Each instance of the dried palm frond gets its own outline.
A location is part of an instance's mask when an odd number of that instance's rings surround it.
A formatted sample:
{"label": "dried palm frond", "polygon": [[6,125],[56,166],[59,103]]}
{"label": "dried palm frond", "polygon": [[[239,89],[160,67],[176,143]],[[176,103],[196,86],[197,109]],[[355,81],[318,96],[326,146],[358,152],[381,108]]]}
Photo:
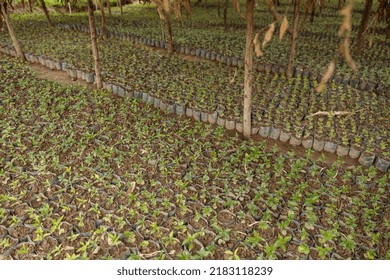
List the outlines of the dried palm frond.
{"label": "dried palm frond", "polygon": [[323,76],[319,85],[317,86],[316,91],[318,93],[322,92],[323,89],[325,84],[326,84],[331,77],[334,72],[335,68],[335,62],[333,61],[331,61],[327,69],[327,70]]}

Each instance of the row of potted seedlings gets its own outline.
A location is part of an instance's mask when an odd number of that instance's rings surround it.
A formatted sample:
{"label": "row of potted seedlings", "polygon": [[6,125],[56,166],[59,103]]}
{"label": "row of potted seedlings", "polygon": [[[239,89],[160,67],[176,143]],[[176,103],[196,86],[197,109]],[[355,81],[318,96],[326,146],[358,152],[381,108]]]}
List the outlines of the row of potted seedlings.
{"label": "row of potted seedlings", "polygon": [[[194,14],[192,20],[183,19],[174,23],[174,32],[175,42],[181,45],[189,45],[195,48],[208,48],[215,52],[219,52],[232,57],[237,56],[241,56],[244,48],[243,42],[244,38],[244,32],[239,29],[227,32],[223,32],[221,18],[216,18],[213,13],[206,9],[203,12]],[[341,39],[337,36],[337,32],[341,18],[338,12],[333,15],[339,18],[331,23],[325,16],[317,17],[314,25],[308,22],[300,28],[299,50],[296,57],[301,63],[311,69],[316,69],[321,71],[326,68],[327,61],[333,58],[333,54],[325,52],[322,60],[316,62],[314,66],[308,65],[309,61],[302,59],[302,54],[307,53],[317,53],[312,48],[316,49],[318,45],[324,46],[326,50],[334,49],[335,44],[341,43]],[[128,33],[129,29],[133,35],[151,38],[160,38],[161,34],[160,23],[153,10],[148,7],[142,7],[135,9],[131,9],[131,17],[110,17],[108,27],[112,32],[123,33]],[[281,59],[284,53],[288,53],[289,42],[288,37],[285,41],[272,43],[272,40],[266,54],[267,60],[274,62],[281,62],[287,65],[287,59]],[[256,11],[263,13],[256,21],[256,26],[261,29],[269,24],[273,20],[271,14],[265,9]],[[60,17],[59,21],[75,24],[84,22],[84,18],[75,16],[71,17]],[[375,44],[381,40],[380,36],[375,35],[373,41],[374,47],[367,50],[364,55],[368,53],[371,54],[378,51],[382,52],[383,48],[377,48]],[[353,31],[350,39],[355,40],[359,23],[358,16],[353,16]],[[229,23],[235,21],[243,23],[242,18],[232,12],[229,16]],[[327,34],[331,35],[337,41],[329,43],[328,40],[318,41],[320,37]],[[373,81],[385,83],[381,77],[376,77],[375,72],[367,79]],[[354,57],[359,66],[367,61]],[[380,54],[374,60],[378,62],[383,61]],[[353,76],[352,71],[345,71],[344,75]],[[382,23],[376,27],[376,30],[382,29]],[[378,69],[378,67],[371,67],[365,64],[365,67]],[[278,30],[274,33],[277,37]],[[279,46],[277,51],[274,46]]]}
{"label": "row of potted seedlings", "polygon": [[[359,163],[365,166],[375,165],[378,170],[385,172],[389,169],[390,163],[388,159],[377,156],[371,152],[359,150],[352,146],[350,147],[348,141],[343,141],[340,143],[334,142],[335,137],[331,135],[326,139],[322,134],[323,128],[318,126],[314,129],[313,124],[306,127],[291,127],[290,122],[282,119],[284,117],[278,115],[279,110],[275,110],[276,115],[271,122],[254,122],[252,129],[252,134],[257,134],[265,138],[269,138],[287,143],[293,146],[299,146],[301,145],[307,149],[313,149],[318,152],[325,151],[331,153],[335,153],[340,156],[348,156],[354,159],[358,158]],[[105,81],[102,86],[116,95],[136,98],[141,100],[145,103],[160,109],[167,113],[190,117],[197,121],[205,122],[222,126],[229,130],[235,130],[241,134],[243,130],[243,126],[240,112],[226,110],[224,106],[213,106],[214,102],[210,103],[206,101],[206,96],[198,98],[199,103],[193,104],[177,98],[168,99],[160,98],[153,94],[142,91],[132,91],[118,83],[112,83]],[[26,54],[25,56],[28,61],[34,63],[39,63],[53,70],[61,70],[67,72],[72,79],[82,79],[89,83],[93,83],[96,75],[76,69],[74,69],[65,62],[56,61],[40,56],[36,56],[33,54]],[[16,56],[16,52],[11,47],[2,47],[0,51],[4,53]],[[292,116],[298,119],[305,115],[305,107],[301,106],[297,112]],[[297,92],[288,97],[294,99],[298,94]],[[287,105],[279,102],[275,107]],[[279,99],[273,98],[270,102],[274,102]],[[272,110],[272,103],[268,110]]]}
{"label": "row of potted seedlings", "polygon": [[[0,178],[8,182],[4,196],[7,228],[0,226],[0,239],[13,235],[10,244],[18,246],[11,253],[14,259],[26,254],[20,247],[27,243],[29,253],[26,258],[44,258],[48,251],[57,259],[72,258],[159,258],[152,252],[163,251],[161,258],[244,258],[317,259],[322,258],[351,259],[381,258],[386,258],[386,237],[378,233],[387,231],[385,215],[387,174],[375,177],[373,168],[346,170],[336,163],[328,167],[319,161],[284,153],[266,151],[263,144],[256,141],[249,145],[235,137],[226,140],[218,128],[213,133],[199,122],[188,128],[188,118],[183,123],[169,120],[169,136],[147,137],[164,128],[161,116],[148,107],[135,110],[137,102],[115,102],[106,94],[86,94],[85,90],[75,89],[64,100],[63,87],[41,81],[46,90],[37,89],[30,96],[0,83],[1,88],[9,91],[11,108],[5,102],[8,120],[18,120],[17,114],[26,110],[23,105],[31,100],[43,104],[54,97],[52,104],[61,104],[48,109],[48,118],[62,114],[62,108],[71,103],[73,109],[65,121],[61,116],[53,127],[45,125],[41,133],[29,134],[36,139],[41,135],[52,135],[47,153],[41,154],[39,146],[33,152],[15,147],[10,136],[4,138],[16,160],[26,158],[38,158],[33,167],[15,172],[13,166],[9,163]],[[31,184],[34,189],[23,196],[23,186],[16,183],[24,178],[28,170],[47,170],[56,174],[50,188],[44,188],[42,197],[42,184]],[[29,89],[28,77],[14,64],[20,64],[13,59],[4,64],[11,69],[9,76],[0,75],[6,81],[15,74],[26,83],[23,89]],[[27,130],[15,129],[21,133],[36,130],[41,125],[32,109],[22,118],[28,121]],[[28,179],[32,182],[45,182],[47,172],[31,172]],[[19,237],[18,225],[32,225],[35,218],[41,222]],[[61,165],[51,160],[59,152],[70,155]],[[291,106],[279,92],[275,106]],[[18,240],[29,236],[38,243],[30,247],[30,241],[18,245]],[[85,104],[94,104],[94,119],[83,113],[91,107]],[[97,161],[83,153],[84,149],[97,152]],[[63,150],[62,142],[72,139],[74,144]],[[12,214],[21,219],[19,224],[9,226],[13,219]],[[105,141],[89,143],[96,131],[101,135],[94,140]],[[176,135],[189,139],[184,146]],[[34,205],[34,209],[24,208],[21,203]],[[189,159],[197,164],[181,166]],[[138,118],[137,123],[119,121]],[[72,169],[70,173],[65,162],[69,162]],[[139,153],[139,148],[145,149],[147,154]],[[186,177],[182,177],[182,170],[187,170]],[[35,108],[35,102],[25,108]],[[48,163],[47,167],[40,165],[42,161]],[[74,188],[66,187],[76,181]],[[56,230],[52,233],[50,220]],[[268,96],[263,99],[267,101],[274,99]],[[81,65],[74,63],[80,69],[86,69]],[[52,195],[57,195],[53,204]],[[110,80],[117,85],[120,81]],[[229,254],[223,255],[227,248]],[[80,161],[80,155],[86,159]],[[217,247],[213,249],[206,244]],[[50,232],[50,236],[42,237]]]}
{"label": "row of potted seedlings", "polygon": [[[129,59],[125,60],[121,59],[122,63],[116,65],[117,58],[117,54],[110,50],[107,54],[103,47],[104,56],[106,61],[105,66],[108,73],[113,72],[115,77],[110,77],[111,83],[124,85],[124,87],[131,88],[140,92],[145,91],[150,93],[153,95],[166,100],[174,100],[175,104],[185,103],[190,107],[195,107],[202,111],[215,112],[216,110],[217,104],[224,104],[229,111],[219,108],[218,107],[218,112],[220,115],[233,116],[235,117],[236,122],[240,123],[241,116],[240,113],[240,107],[236,104],[240,104],[241,98],[235,93],[242,90],[236,86],[241,83],[240,78],[242,74],[238,75],[239,80],[234,85],[225,82],[221,83],[225,78],[213,75],[208,76],[207,80],[212,79],[217,81],[210,83],[218,86],[212,89],[211,88],[207,89],[204,84],[205,81],[203,77],[198,77],[190,79],[186,78],[180,74],[184,72],[173,71],[170,78],[164,81],[164,77],[158,77],[161,75],[156,73],[164,70],[164,68],[169,66],[171,62],[167,63],[164,59],[162,61],[154,63],[152,60],[147,63],[150,67],[150,63],[156,64],[156,69],[154,66],[151,68],[155,69],[151,72],[147,69],[137,69],[138,63],[134,64],[134,59]],[[215,101],[217,102],[212,102],[211,106],[206,104],[201,105],[197,97],[203,89],[209,90],[208,94],[212,94]],[[67,55],[67,60],[71,57],[73,57],[73,62],[72,64],[77,65],[77,68],[81,68],[85,70],[85,72],[92,72],[91,68],[87,65],[79,57],[75,57],[74,58],[71,53]],[[276,80],[277,84],[276,88],[274,85],[273,90],[267,92],[266,96],[270,97],[274,96],[274,90],[281,90],[284,86],[285,82],[295,81],[300,79],[288,79],[280,77],[286,81],[282,82]],[[256,75],[257,80],[263,84],[256,91],[262,92],[270,86],[266,83],[263,83],[265,77],[278,77],[277,75],[268,74],[264,75]],[[192,65],[192,63],[186,63],[182,66],[183,63],[175,64],[175,68],[184,66],[183,71],[187,72],[188,69],[191,76],[191,71],[201,71],[198,66]],[[370,124],[357,124],[359,129],[352,132],[348,139],[352,139],[357,135],[361,134],[361,129],[365,127],[373,127],[373,124],[371,120]],[[188,80],[191,80],[191,85],[188,89],[192,89],[192,96],[191,94],[185,98],[176,99],[182,95],[178,91],[182,90],[187,91],[188,85],[187,86]],[[146,71],[148,76],[142,76],[147,78],[139,79],[141,76],[136,79],[127,80],[126,77],[136,75],[141,71]],[[272,124],[276,124],[276,121],[272,119],[272,115],[267,118],[263,118],[260,123],[264,123],[269,120],[272,120]],[[228,94],[224,95],[216,94],[226,88],[230,88]],[[315,112],[319,110],[328,110],[328,108],[313,108],[306,112]],[[320,138],[322,139],[328,132],[316,133],[316,138]],[[237,99],[233,102],[228,102],[227,97],[231,94]],[[360,94],[367,93],[369,92],[360,92],[356,91],[356,100],[360,100]],[[360,139],[360,143],[364,143],[359,148],[360,151],[366,148],[365,142]],[[384,147],[373,152],[382,155],[382,151],[386,150]],[[56,55],[57,60],[63,60],[64,55]],[[350,110],[350,106],[345,106],[338,110]],[[284,123],[277,124],[282,128],[288,126]],[[172,81],[172,77],[183,77],[178,80]],[[296,106],[301,109],[302,104],[301,100]],[[132,51],[125,57],[133,57]],[[305,130],[313,131],[313,128],[305,127]],[[195,104],[191,105],[191,99],[195,99]],[[237,115],[235,111],[230,109],[235,108],[239,111]],[[259,106],[256,100],[254,108],[254,109]],[[278,68],[274,66],[274,72],[278,72]],[[228,71],[224,74],[230,75],[234,75]],[[373,109],[377,111],[379,107],[373,106]],[[382,147],[382,143],[377,143],[374,144],[379,147],[378,144]],[[290,95],[290,90],[286,90],[286,94]],[[267,108],[268,105],[263,105],[260,106]],[[305,112],[305,108],[301,114],[303,116]],[[110,63],[113,58],[114,60],[114,64]],[[173,83],[176,86],[167,86]],[[156,91],[158,83],[159,92]],[[306,98],[302,98],[303,104]],[[339,133],[337,138],[341,139]],[[49,52],[50,45],[47,46]],[[379,98],[374,95],[374,99]],[[164,66],[160,67],[161,62]],[[182,84],[185,79],[185,85]],[[364,135],[363,140],[367,138]],[[61,49],[62,52],[67,51]],[[301,80],[305,81],[308,79],[303,79]],[[331,97],[333,93],[329,93]],[[125,66],[130,66],[129,69]],[[314,88],[311,85],[311,90]],[[211,98],[211,95],[206,98]],[[46,52],[44,50],[41,54]],[[352,144],[354,141],[351,141],[351,146]],[[335,110],[332,107],[331,110]],[[291,108],[289,111],[292,112]],[[199,67],[203,69],[204,67]],[[207,105],[206,107],[202,105]],[[284,117],[279,117],[280,119]]]}
{"label": "row of potted seedlings", "polygon": [[[328,42],[339,43],[340,39],[334,32],[330,33],[326,33],[322,30],[319,32],[315,32],[307,30],[302,30],[304,31],[300,31],[300,36],[307,37],[309,37],[316,41],[320,40]],[[389,43],[387,41],[379,40],[379,39],[372,42],[372,47],[379,48],[384,47],[388,47]]]}
{"label": "row of potted seedlings", "polygon": [[[226,55],[211,50],[175,44],[174,48],[177,53],[193,56],[212,61],[216,61],[229,66],[244,68],[244,59],[240,57]],[[355,88],[368,91],[375,90],[376,93],[390,96],[390,88],[375,81],[368,81],[360,76],[361,77],[352,77],[348,75],[342,75],[338,74],[332,76],[329,81],[334,82],[338,84],[349,85]],[[130,41],[130,42],[143,44],[147,46],[161,48],[167,48],[167,43],[161,40],[153,39],[112,31],[107,31],[107,36],[118,39]],[[287,73],[287,67],[281,64],[256,61],[254,64],[254,69],[259,72],[267,72],[285,74]],[[320,81],[322,76],[320,73],[302,66],[293,66],[292,71],[292,77],[298,77],[307,78],[314,80]],[[66,30],[71,30],[80,31],[85,33],[89,33],[89,26],[82,24],[59,24],[59,27]],[[98,35],[102,35],[102,30],[97,28]]]}

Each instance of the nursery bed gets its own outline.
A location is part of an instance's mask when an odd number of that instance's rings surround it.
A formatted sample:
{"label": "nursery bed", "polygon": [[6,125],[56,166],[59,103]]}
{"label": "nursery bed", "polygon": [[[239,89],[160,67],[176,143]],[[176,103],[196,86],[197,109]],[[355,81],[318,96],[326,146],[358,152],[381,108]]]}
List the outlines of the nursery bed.
{"label": "nursery bed", "polygon": [[301,259],[389,259],[389,191],[388,174],[380,174],[374,167],[346,169],[337,161],[329,167],[320,160],[313,160],[309,153],[301,158],[292,152],[268,151],[261,141],[244,141],[236,137],[226,137],[224,129],[183,118],[172,118],[149,106],[141,106],[137,99],[116,97],[107,91],[90,91],[85,87],[67,86],[41,79],[28,67],[14,59],[0,55],[0,132],[0,255],[1,259]]}

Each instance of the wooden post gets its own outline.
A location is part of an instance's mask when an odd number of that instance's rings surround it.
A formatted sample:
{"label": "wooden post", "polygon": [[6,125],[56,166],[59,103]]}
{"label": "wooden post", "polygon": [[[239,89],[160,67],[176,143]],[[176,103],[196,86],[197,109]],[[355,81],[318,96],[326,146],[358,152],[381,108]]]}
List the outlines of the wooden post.
{"label": "wooden post", "polygon": [[224,28],[226,32],[227,30],[227,12],[229,0],[225,0],[224,10],[223,13],[224,11],[223,17],[224,15]]}
{"label": "wooden post", "polygon": [[40,0],[41,5],[42,9],[43,10],[46,17],[50,26],[53,26],[53,23],[51,21],[48,10],[47,9],[46,5],[44,0]]}
{"label": "wooden post", "polygon": [[173,48],[172,29],[172,24],[170,8],[170,4],[169,0],[162,0],[165,2],[164,7],[164,12],[167,26],[168,38],[168,53],[173,53]]}
{"label": "wooden post", "polygon": [[29,10],[31,14],[33,11],[32,4],[32,0],[28,0]]}
{"label": "wooden post", "polygon": [[186,10],[186,14],[188,20],[189,18],[191,21],[191,13],[190,0],[184,0],[183,4]]}
{"label": "wooden post", "polygon": [[325,0],[320,0],[320,15],[322,16],[324,6],[325,2]]}
{"label": "wooden post", "polygon": [[111,16],[112,15],[111,11],[110,2],[109,0],[106,0],[106,3],[108,11],[109,16]]}
{"label": "wooden post", "polygon": [[118,1],[120,8],[120,12],[122,16],[123,14],[123,7],[122,0],[118,0]]}
{"label": "wooden post", "polygon": [[287,74],[290,75],[292,74],[292,65],[294,60],[296,47],[296,43],[298,34],[299,11],[299,7],[300,3],[299,0],[294,0],[294,16],[293,29],[293,33],[291,37],[291,43],[289,59],[287,69]]}
{"label": "wooden post", "polygon": [[310,21],[312,23],[314,22],[315,12],[317,1],[318,0],[314,0],[311,8],[312,8],[311,12],[311,16]]}
{"label": "wooden post", "polygon": [[173,44],[172,33],[172,29],[171,20],[169,19],[167,20],[168,36],[168,53],[173,53]]}
{"label": "wooden post", "polygon": [[3,17],[1,11],[0,14],[0,32],[3,32],[4,28],[3,30]]}
{"label": "wooden post", "polygon": [[104,9],[103,0],[99,0],[99,4],[101,13],[102,29],[103,37],[105,38],[107,37],[107,33],[106,20]]}
{"label": "wooden post", "polygon": [[338,0],[338,10],[341,10],[343,5],[343,0]]}
{"label": "wooden post", "polygon": [[372,8],[373,0],[366,0],[365,8],[364,9],[362,19],[360,24],[359,29],[357,40],[357,54],[359,55],[363,53],[364,48],[365,34],[367,29]]}
{"label": "wooden post", "polygon": [[88,0],[88,13],[89,23],[91,38],[92,51],[93,55],[94,64],[97,88],[100,89],[102,88],[102,80],[100,66],[99,56],[97,44],[96,26],[95,24],[94,11],[93,4],[92,0]]}
{"label": "wooden post", "polygon": [[12,42],[17,54],[17,56],[23,60],[25,60],[25,58],[23,50],[21,45],[17,37],[16,33],[14,29],[11,21],[6,10],[5,3],[5,1],[4,0],[0,0],[0,13],[4,20],[7,26],[8,31],[11,38]]}
{"label": "wooden post", "polygon": [[243,122],[243,134],[245,138],[249,138],[251,135],[251,113],[252,93],[253,73],[252,75],[253,67],[253,48],[254,10],[255,0],[246,0],[246,21],[247,25],[246,34],[246,42],[245,59],[244,82],[244,99]]}

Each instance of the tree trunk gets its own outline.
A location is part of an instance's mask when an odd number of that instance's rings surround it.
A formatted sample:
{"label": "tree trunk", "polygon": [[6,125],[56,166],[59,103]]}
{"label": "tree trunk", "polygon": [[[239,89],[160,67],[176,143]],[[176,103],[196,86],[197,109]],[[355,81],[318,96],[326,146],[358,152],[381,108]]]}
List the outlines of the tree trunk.
{"label": "tree trunk", "polygon": [[389,39],[390,37],[390,20],[387,26],[387,31],[386,38]]}
{"label": "tree trunk", "polygon": [[246,21],[247,25],[246,34],[246,42],[245,59],[244,82],[244,99],[243,122],[243,134],[245,138],[249,138],[251,135],[251,114],[252,92],[252,87],[253,77],[252,73],[253,69],[253,48],[254,10],[255,0],[246,0]]}
{"label": "tree trunk", "polygon": [[3,32],[4,28],[3,30],[3,18],[0,12],[0,32]]}
{"label": "tree trunk", "polygon": [[102,80],[100,66],[99,56],[97,44],[97,39],[95,22],[94,13],[93,3],[92,0],[88,0],[88,13],[89,23],[91,38],[92,51],[93,55],[94,64],[97,88],[100,89],[102,88]]}
{"label": "tree trunk", "polygon": [[32,4],[32,0],[28,0],[29,10],[31,14],[33,11]]}
{"label": "tree trunk", "polygon": [[10,36],[17,54],[17,56],[23,60],[25,60],[25,58],[23,50],[21,45],[17,37],[16,33],[14,29],[11,21],[6,10],[4,0],[1,0],[0,3],[0,13],[4,20],[7,26],[9,33]]}
{"label": "tree trunk", "polygon": [[99,0],[99,4],[101,13],[102,29],[103,37],[105,38],[107,37],[107,33],[106,20],[104,9],[103,0]]}
{"label": "tree trunk", "polygon": [[120,7],[120,12],[122,16],[123,14],[123,9],[122,0],[119,0],[118,2]]}
{"label": "tree trunk", "polygon": [[48,22],[50,26],[54,26],[53,25],[51,21],[50,16],[48,11],[44,0],[40,0],[41,5],[42,9],[43,10]]}
{"label": "tree trunk", "polygon": [[227,12],[229,1],[230,0],[225,0],[224,13],[224,28],[226,32],[227,30]]}
{"label": "tree trunk", "polygon": [[[164,14],[165,14],[167,28],[168,36],[168,53],[172,54],[173,52],[173,47],[172,30],[172,24],[170,8],[170,4],[169,4],[165,7],[168,7],[168,10],[164,10]],[[163,1],[168,1],[169,3],[169,0],[165,0]]]}
{"label": "tree trunk", "polygon": [[186,11],[186,15],[187,19],[190,19],[191,21],[191,14],[190,10],[191,10],[190,4],[190,0],[184,0],[183,4],[184,4]]}
{"label": "tree trunk", "polygon": [[23,10],[25,10],[25,1],[23,0],[21,0],[21,2]]}
{"label": "tree trunk", "polygon": [[315,14],[316,4],[317,0],[314,0],[312,6],[311,15],[310,22],[313,23],[314,21]]}
{"label": "tree trunk", "polygon": [[291,37],[291,43],[289,59],[287,69],[287,75],[291,75],[292,73],[292,65],[294,60],[296,48],[298,32],[299,12],[299,7],[300,3],[299,0],[294,0],[294,10],[293,29],[293,33]]}
{"label": "tree trunk", "polygon": [[172,28],[171,19],[169,15],[167,21],[168,37],[168,53],[173,53],[173,45],[172,32]]}
{"label": "tree trunk", "polygon": [[341,10],[343,5],[343,0],[338,0],[338,10]]}
{"label": "tree trunk", "polygon": [[217,8],[218,18],[222,17],[221,16],[220,5],[220,0],[217,0]]}
{"label": "tree trunk", "polygon": [[[306,21],[307,17],[308,16],[310,11],[313,11],[313,7],[315,3],[316,0],[308,0],[306,3],[303,14],[303,20],[301,22],[301,28],[303,27]],[[294,0],[292,0],[292,5],[294,5]],[[276,18],[275,19],[276,21]]]}
{"label": "tree trunk", "polygon": [[110,1],[108,0],[106,0],[106,3],[108,11],[109,16],[111,16],[112,15],[110,5]]}
{"label": "tree trunk", "polygon": [[373,0],[366,0],[365,8],[364,10],[362,19],[360,25],[357,40],[357,54],[360,55],[363,53],[365,37],[366,30],[368,26],[370,16],[373,2]]}

